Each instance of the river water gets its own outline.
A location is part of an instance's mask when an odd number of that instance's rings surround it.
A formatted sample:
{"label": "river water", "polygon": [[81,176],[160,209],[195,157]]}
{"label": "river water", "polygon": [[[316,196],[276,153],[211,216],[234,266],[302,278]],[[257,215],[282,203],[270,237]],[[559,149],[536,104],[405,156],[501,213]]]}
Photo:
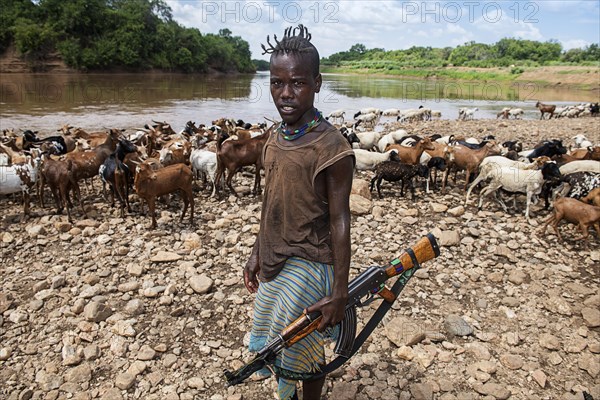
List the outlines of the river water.
{"label": "river water", "polygon": [[[86,129],[119,128],[134,129],[154,120],[167,121],[177,130],[182,129],[187,121],[208,124],[219,117],[228,117],[249,122],[262,122],[264,118],[277,119],[278,115],[269,94],[268,73],[228,76],[150,73],[146,74],[2,74],[0,85],[0,129],[34,129],[46,134],[66,124]],[[525,118],[540,118],[535,106],[536,100],[561,105],[598,100],[598,92],[564,88],[546,88],[533,84],[474,82],[459,83],[430,80],[409,80],[376,76],[325,74],[323,87],[316,100],[316,106],[325,114],[338,109],[346,109],[346,119],[351,118],[358,109],[366,107],[409,109],[424,106],[442,112],[442,119],[456,119],[459,107],[478,107],[476,118],[495,118],[497,112],[504,107],[520,107],[526,111]],[[395,120],[383,117],[382,122]]]}

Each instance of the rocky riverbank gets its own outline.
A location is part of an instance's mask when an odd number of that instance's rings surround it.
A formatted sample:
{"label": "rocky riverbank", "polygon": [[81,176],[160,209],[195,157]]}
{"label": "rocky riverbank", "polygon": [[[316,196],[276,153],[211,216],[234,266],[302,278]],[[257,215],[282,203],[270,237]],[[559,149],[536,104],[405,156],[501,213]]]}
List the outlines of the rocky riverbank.
{"label": "rocky riverbank", "polygon": [[[253,298],[243,286],[242,269],[250,253],[260,219],[260,198],[247,195],[214,200],[204,191],[196,194],[196,225],[179,224],[180,202],[176,197],[167,205],[161,204],[157,231],[148,231],[149,217],[139,215],[139,208],[122,220],[97,191],[87,194],[83,191],[89,218],[84,219],[75,208],[74,223],[34,204],[32,217],[21,224],[18,198],[0,198],[0,271],[2,278],[0,305],[0,397],[10,399],[243,399],[274,398],[274,381],[269,379],[226,388],[222,370],[236,368],[250,357],[243,344],[251,319]],[[327,399],[583,399],[583,390],[600,399],[600,239],[592,236],[588,242],[574,242],[575,227],[561,225],[566,242],[560,243],[550,230],[544,236],[536,233],[546,214],[538,203],[532,210],[532,225],[523,218],[523,198],[509,215],[491,202],[480,212],[471,204],[463,207],[462,175],[445,195],[417,190],[417,201],[400,197],[396,185],[383,183],[384,198],[367,199],[352,207],[352,276],[370,265],[384,264],[429,231],[435,232],[443,246],[440,257],[425,264],[403,291],[401,297],[357,355],[327,379]],[[575,120],[529,121],[439,121],[410,125],[410,133],[464,134],[479,137],[491,133],[501,140],[518,139],[530,145],[543,138],[562,138],[566,140],[581,132],[597,144],[600,140],[598,118]],[[360,326],[373,314],[376,303],[359,311]],[[247,194],[252,177],[242,176],[235,187]],[[372,173],[359,173],[357,178],[367,183]]]}

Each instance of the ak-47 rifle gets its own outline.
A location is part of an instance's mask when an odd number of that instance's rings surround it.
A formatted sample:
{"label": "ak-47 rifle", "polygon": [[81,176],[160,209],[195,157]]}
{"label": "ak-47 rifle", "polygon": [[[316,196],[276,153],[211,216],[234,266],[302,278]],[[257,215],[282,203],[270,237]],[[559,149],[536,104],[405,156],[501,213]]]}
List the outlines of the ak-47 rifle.
{"label": "ak-47 rifle", "polygon": [[[357,351],[390,308],[405,285],[422,263],[439,256],[439,248],[433,235],[429,233],[401,255],[390,262],[388,267],[372,266],[351,281],[348,290],[348,300],[345,310],[345,317],[340,323],[341,327],[335,350],[338,357],[323,368],[321,373],[316,375],[321,376],[334,370],[340,366]],[[228,386],[236,385],[241,383],[255,372],[274,362],[278,353],[296,343],[317,329],[322,317],[319,311],[302,315],[288,326],[276,337],[264,346],[250,362],[233,372],[224,371]],[[384,301],[359,335],[355,337],[356,331],[356,308],[361,307],[375,300],[375,295],[381,296]],[[385,287],[385,282],[395,276],[399,276],[391,290]]]}

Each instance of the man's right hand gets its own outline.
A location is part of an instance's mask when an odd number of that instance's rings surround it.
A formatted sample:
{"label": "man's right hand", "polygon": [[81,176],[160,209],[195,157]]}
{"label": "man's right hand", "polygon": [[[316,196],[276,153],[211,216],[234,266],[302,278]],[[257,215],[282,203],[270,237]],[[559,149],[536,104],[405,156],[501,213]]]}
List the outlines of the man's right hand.
{"label": "man's right hand", "polygon": [[260,269],[258,258],[258,256],[252,254],[250,258],[246,264],[244,268],[244,283],[247,289],[251,293],[256,293],[258,289],[259,284],[258,280],[258,276]]}

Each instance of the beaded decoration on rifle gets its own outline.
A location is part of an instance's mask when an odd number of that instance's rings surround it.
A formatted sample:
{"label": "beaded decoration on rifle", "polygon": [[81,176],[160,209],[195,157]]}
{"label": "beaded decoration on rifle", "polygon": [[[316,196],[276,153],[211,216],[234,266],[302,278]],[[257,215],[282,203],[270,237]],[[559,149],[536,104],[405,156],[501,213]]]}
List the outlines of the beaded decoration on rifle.
{"label": "beaded decoration on rifle", "polygon": [[282,121],[277,129],[280,134],[285,140],[292,141],[297,139],[303,136],[311,131],[321,123],[323,118],[320,111],[315,109],[316,113],[314,118],[309,122],[305,124],[299,128],[293,131],[287,129],[287,125]]}

